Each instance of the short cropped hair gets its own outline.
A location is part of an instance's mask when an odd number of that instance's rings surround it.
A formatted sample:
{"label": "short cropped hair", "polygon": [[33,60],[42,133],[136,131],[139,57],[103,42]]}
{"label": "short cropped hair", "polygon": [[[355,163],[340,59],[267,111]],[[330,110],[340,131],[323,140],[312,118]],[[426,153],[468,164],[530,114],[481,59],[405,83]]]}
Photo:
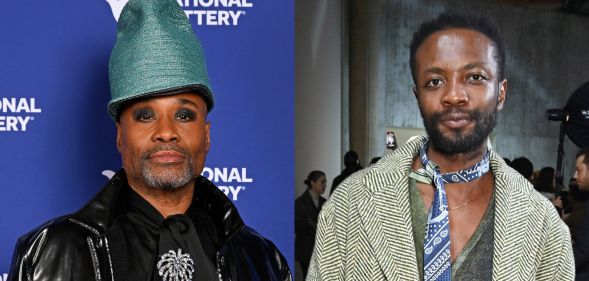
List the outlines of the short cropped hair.
{"label": "short cropped hair", "polygon": [[416,84],[416,75],[415,71],[416,65],[416,51],[430,35],[436,32],[454,28],[462,28],[476,31],[488,37],[494,45],[495,49],[494,56],[498,66],[498,75],[499,81],[504,80],[505,51],[503,40],[500,30],[496,22],[490,18],[482,15],[477,15],[467,12],[449,11],[445,11],[436,18],[430,21],[422,23],[418,30],[413,34],[413,38],[410,45],[410,63],[411,73],[414,81]]}
{"label": "short cropped hair", "polygon": [[584,156],[582,164],[589,165],[589,147],[584,147],[578,152],[575,159],[577,159],[581,156]]}
{"label": "short cropped hair", "polygon": [[347,152],[346,153],[344,156],[344,166],[347,167],[353,167],[357,165],[359,160],[359,156],[358,155],[355,151],[351,150]]}
{"label": "short cropped hair", "polygon": [[527,158],[523,157],[519,157],[519,158],[514,159],[511,164],[511,167],[517,171],[523,176],[527,179],[530,179],[533,173],[533,163]]}

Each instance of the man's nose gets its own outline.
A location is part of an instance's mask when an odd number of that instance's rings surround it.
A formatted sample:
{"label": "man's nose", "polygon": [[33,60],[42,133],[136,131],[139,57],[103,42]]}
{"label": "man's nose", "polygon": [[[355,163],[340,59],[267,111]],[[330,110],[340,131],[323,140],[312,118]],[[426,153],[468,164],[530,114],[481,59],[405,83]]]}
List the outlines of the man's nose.
{"label": "man's nose", "polygon": [[444,90],[444,94],[442,99],[442,103],[447,106],[462,106],[468,104],[469,98],[468,100],[468,95],[464,86],[457,78],[452,78],[454,79],[449,79]]}
{"label": "man's nose", "polygon": [[157,122],[155,130],[152,137],[152,141],[161,142],[169,142],[178,141],[179,137],[176,126],[174,120],[167,118],[162,118],[155,121]]}

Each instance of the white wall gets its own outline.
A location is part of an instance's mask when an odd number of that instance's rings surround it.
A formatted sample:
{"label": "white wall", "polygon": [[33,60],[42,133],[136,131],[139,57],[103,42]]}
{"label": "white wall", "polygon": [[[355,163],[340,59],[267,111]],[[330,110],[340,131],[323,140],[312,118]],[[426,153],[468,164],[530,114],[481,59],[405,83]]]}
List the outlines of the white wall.
{"label": "white wall", "polygon": [[342,160],[341,121],[341,89],[342,85],[341,74],[341,35],[342,5],[339,0],[296,0],[295,5],[295,188],[295,194],[297,198],[306,188],[303,182],[310,171],[315,170],[323,170],[327,175],[327,189],[324,195],[328,195],[332,179],[340,173]]}

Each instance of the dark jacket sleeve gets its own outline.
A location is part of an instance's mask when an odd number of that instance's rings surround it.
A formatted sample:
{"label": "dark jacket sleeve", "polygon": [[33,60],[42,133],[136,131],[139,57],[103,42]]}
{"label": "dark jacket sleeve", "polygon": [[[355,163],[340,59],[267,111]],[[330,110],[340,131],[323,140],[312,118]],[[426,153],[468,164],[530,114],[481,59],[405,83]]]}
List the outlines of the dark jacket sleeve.
{"label": "dark jacket sleeve", "polygon": [[22,263],[23,258],[22,247],[22,238],[18,239],[16,244],[12,258],[12,261],[9,270],[8,277],[7,281],[25,280],[29,280],[31,279],[24,278],[22,273],[20,270]]}
{"label": "dark jacket sleeve", "polygon": [[285,258],[271,241],[265,238],[249,227],[244,226],[229,238],[219,252],[218,257],[218,267],[220,276],[220,280],[228,281],[247,280],[282,281],[288,281],[292,280],[291,273]]}
{"label": "dark jacket sleeve", "polygon": [[85,233],[72,224],[64,220],[60,220],[57,222],[53,221],[51,224],[42,226],[18,239],[14,253],[8,276],[8,281],[54,281],[95,280],[95,274],[90,256],[88,244],[85,238]]}
{"label": "dark jacket sleeve", "polygon": [[317,217],[313,218],[312,212],[309,208],[305,203],[304,198],[298,198],[295,202],[295,234],[298,237],[306,235],[310,235],[314,236],[317,222]]}

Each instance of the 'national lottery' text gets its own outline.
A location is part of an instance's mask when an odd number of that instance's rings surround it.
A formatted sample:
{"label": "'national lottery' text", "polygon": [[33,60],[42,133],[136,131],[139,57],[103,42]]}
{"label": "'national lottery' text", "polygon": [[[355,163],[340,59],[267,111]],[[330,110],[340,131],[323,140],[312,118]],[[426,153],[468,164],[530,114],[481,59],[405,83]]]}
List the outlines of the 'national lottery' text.
{"label": "'national lottery' text", "polygon": [[26,131],[30,122],[35,119],[34,115],[41,113],[42,110],[37,105],[35,98],[14,98],[0,97],[0,132],[13,132]]}
{"label": "'national lottery' text", "polygon": [[241,17],[246,14],[246,8],[252,8],[254,4],[247,0],[177,0],[178,4],[182,7],[189,19],[195,19],[197,24],[198,25],[217,26],[237,26]]}

